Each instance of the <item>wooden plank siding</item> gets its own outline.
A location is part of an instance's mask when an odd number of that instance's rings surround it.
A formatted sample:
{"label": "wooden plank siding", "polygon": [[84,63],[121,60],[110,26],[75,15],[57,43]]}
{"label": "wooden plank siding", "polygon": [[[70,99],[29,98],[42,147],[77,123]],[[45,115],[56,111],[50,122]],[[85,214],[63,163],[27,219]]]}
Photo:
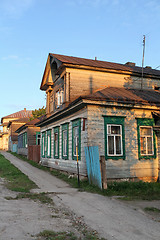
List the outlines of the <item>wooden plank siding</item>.
{"label": "wooden plank siding", "polygon": [[[83,123],[82,119],[87,117],[87,112],[85,108],[77,113],[71,115],[53,123],[41,128],[41,133],[48,131],[46,130],[51,130],[51,158],[46,158],[48,157],[43,158],[41,154],[41,158],[42,164],[52,168],[58,169],[71,173],[77,173],[77,164],[75,160],[72,160],[72,121],[79,118],[81,119],[81,130],[83,127]],[[64,124],[65,123],[69,123],[69,148],[68,150],[69,156],[68,160],[64,160],[62,157],[62,124]],[[85,159],[84,146],[86,146],[87,142],[87,131],[81,131],[81,160],[79,161],[80,173],[82,175],[86,175],[86,164]],[[60,148],[59,155],[59,159],[54,159],[54,130],[53,132],[54,127],[60,127],[60,132],[59,130],[60,135],[59,142],[59,150]],[[47,133],[46,136],[46,143],[47,141]]]}

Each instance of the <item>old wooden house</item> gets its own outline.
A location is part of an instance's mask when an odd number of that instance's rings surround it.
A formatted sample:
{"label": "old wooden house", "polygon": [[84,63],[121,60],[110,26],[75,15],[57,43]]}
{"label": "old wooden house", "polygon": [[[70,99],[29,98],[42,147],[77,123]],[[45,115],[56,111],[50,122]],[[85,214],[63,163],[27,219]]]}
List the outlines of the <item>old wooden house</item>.
{"label": "old wooden house", "polygon": [[46,102],[46,118],[41,121],[37,124],[41,129],[41,161],[43,165],[72,173],[76,173],[76,145],[78,142],[78,155],[81,175],[86,175],[86,164],[84,146],[98,146],[100,155],[105,156],[107,177],[108,179],[136,178],[146,180],[157,180],[159,172],[160,156],[158,149],[160,142],[159,138],[160,122],[160,71],[147,67],[143,68],[143,79],[142,76],[142,68],[137,66],[133,63],[120,64],[108,62],[67,56],[54,54],[49,54],[41,84],[40,89],[46,92],[47,97]]}
{"label": "old wooden house", "polygon": [[[26,156],[30,159],[29,154],[29,150],[30,146],[39,146],[40,144],[40,127],[36,127],[38,126],[34,125],[40,121],[39,119],[34,119],[30,121],[29,121],[16,130],[16,132],[18,135],[18,154],[20,154]],[[37,151],[37,148],[34,150]],[[40,155],[40,154],[41,153],[37,154]]]}
{"label": "old wooden house", "polygon": [[[10,123],[17,120],[22,119],[24,119],[23,120],[27,118],[28,120],[32,115],[32,111],[30,110],[26,110],[26,108],[22,109],[24,110],[19,111],[3,117],[1,120],[1,125],[3,128],[2,132],[0,132],[0,149],[5,150],[9,150],[9,143],[11,147],[12,144],[17,144],[17,137],[15,138],[16,133],[15,132],[19,124],[19,128],[21,123],[20,121],[18,124],[18,122],[12,125],[13,124],[8,124]],[[15,148],[16,148],[16,146],[12,147]],[[24,121],[23,124],[25,123]],[[13,139],[13,143],[12,141]]]}
{"label": "old wooden house", "polygon": [[29,121],[29,118],[22,118],[18,119],[9,121],[8,125],[7,126],[9,136],[8,149],[9,151],[16,152],[17,154],[18,146],[18,133],[16,133],[16,130]]}

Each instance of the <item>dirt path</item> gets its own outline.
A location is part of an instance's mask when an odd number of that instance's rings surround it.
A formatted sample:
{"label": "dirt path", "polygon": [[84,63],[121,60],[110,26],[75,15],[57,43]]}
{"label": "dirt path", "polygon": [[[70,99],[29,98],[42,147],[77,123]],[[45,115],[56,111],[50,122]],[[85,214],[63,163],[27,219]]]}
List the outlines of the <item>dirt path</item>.
{"label": "dirt path", "polygon": [[55,203],[60,206],[64,205],[66,209],[73,211],[79,219],[83,221],[90,227],[98,232],[100,236],[105,238],[109,240],[113,239],[116,240],[159,240],[160,238],[160,223],[157,219],[147,214],[142,211],[142,207],[138,206],[130,205],[126,203],[113,198],[104,197],[99,195],[83,192],[78,192],[77,190],[73,189],[67,184],[60,180],[52,176],[48,173],[33,167],[27,163],[20,160],[8,153],[2,152],[3,155],[8,159],[17,167],[39,186],[39,191],[46,192],[53,192],[50,195]]}

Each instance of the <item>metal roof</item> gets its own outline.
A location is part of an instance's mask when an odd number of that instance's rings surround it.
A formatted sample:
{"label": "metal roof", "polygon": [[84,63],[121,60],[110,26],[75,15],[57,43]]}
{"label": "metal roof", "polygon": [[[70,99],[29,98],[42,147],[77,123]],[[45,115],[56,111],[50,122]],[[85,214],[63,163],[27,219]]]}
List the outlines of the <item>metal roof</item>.
{"label": "metal roof", "polygon": [[130,102],[135,103],[149,104],[160,105],[160,91],[152,90],[131,89],[130,89],[114,87],[109,87],[104,89],[103,89],[92,94],[85,96],[80,97],[83,99],[95,100],[98,101],[115,101],[119,102],[126,103]]}
{"label": "metal roof", "polygon": [[[102,68],[116,70],[129,71],[129,72],[141,74],[142,72],[142,67],[140,67],[132,65],[132,66],[125,64],[116,63],[104,61],[89,59],[82,58],[70,56],[61,55],[52,53],[48,54],[53,57],[54,57],[60,61],[65,64],[81,65],[93,67],[98,68]],[[151,68],[145,67],[144,66],[143,72],[144,74],[151,75],[159,76],[160,78],[160,70],[156,70]]]}

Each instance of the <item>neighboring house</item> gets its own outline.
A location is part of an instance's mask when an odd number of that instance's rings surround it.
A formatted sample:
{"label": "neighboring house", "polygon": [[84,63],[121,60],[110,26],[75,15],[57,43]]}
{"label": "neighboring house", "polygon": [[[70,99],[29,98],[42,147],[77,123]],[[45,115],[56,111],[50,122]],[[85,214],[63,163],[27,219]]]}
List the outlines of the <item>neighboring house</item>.
{"label": "neighboring house", "polygon": [[[8,150],[9,148],[9,141],[10,133],[8,128],[7,127],[10,121],[11,123],[12,121],[24,118],[28,118],[32,116],[32,111],[28,110],[27,111],[25,107],[24,110],[19,111],[1,118],[1,125],[3,128],[3,130],[0,134],[0,148],[3,150]],[[13,132],[12,130],[12,134],[13,136]]]}
{"label": "neighboring house", "polygon": [[18,154],[24,155],[28,157],[28,150],[29,146],[38,145],[40,145],[40,127],[35,126],[35,124],[39,122],[41,120],[37,119],[33,119],[35,120],[30,121],[23,125],[19,128],[16,131],[16,132],[18,135]]}
{"label": "neighboring house", "polygon": [[49,54],[46,65],[40,89],[46,92],[47,97],[46,102],[46,118],[41,121],[37,124],[41,129],[41,161],[43,165],[72,173],[77,173],[76,154],[76,143],[78,146],[78,154],[80,170],[80,175],[86,175],[86,164],[84,147],[98,145],[100,156],[105,156],[107,177],[109,179],[136,178],[146,180],[157,180],[159,172],[160,156],[158,149],[160,141],[160,71],[145,67],[143,70],[143,80],[141,76],[142,68],[137,66],[133,63],[120,64],[88,59],[79,58],[54,54]]}
{"label": "neighboring house", "polygon": [[7,126],[9,137],[9,143],[8,150],[12,151],[13,152],[17,152],[18,138],[18,133],[16,133],[16,130],[29,121],[29,118],[23,118],[19,119],[10,121],[9,122]]}

